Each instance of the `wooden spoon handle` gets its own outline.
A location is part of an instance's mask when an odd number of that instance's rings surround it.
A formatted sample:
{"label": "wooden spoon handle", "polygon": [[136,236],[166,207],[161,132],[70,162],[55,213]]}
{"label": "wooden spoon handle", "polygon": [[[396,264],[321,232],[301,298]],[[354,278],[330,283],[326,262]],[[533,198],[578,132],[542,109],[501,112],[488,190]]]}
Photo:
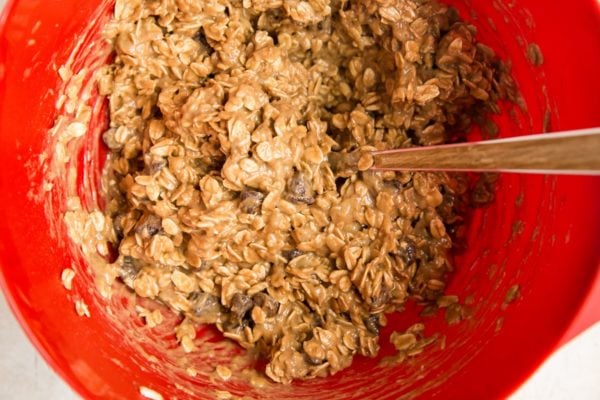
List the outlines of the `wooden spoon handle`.
{"label": "wooden spoon handle", "polygon": [[425,147],[419,147],[373,152],[374,161],[373,170],[441,171],[510,172],[556,174],[600,175],[600,127],[588,129],[548,134],[541,134],[485,141]]}

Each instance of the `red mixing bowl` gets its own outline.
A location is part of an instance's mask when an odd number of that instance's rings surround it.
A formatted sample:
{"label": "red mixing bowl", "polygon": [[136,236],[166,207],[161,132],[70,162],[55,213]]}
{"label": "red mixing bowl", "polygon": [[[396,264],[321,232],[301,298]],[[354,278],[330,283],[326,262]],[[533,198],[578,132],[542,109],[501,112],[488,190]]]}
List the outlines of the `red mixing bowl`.
{"label": "red mixing bowl", "polygon": [[[441,315],[426,320],[427,333],[445,335],[445,350],[436,345],[401,365],[382,367],[379,359],[393,352],[386,337],[394,330],[401,330],[420,320],[418,306],[410,305],[405,313],[391,317],[389,326],[383,331],[381,357],[374,359],[357,358],[352,367],[331,377],[282,386],[266,382],[260,389],[235,376],[226,382],[211,378],[208,373],[241,350],[225,345],[211,329],[200,329],[200,340],[213,341],[211,351],[202,351],[187,360],[198,372],[196,378],[186,374],[173,335],[168,332],[176,317],[171,317],[164,328],[150,330],[130,315],[129,324],[123,322],[135,300],[117,294],[110,303],[99,298],[88,269],[66,243],[59,215],[65,205],[56,199],[54,212],[44,208],[49,204],[34,194],[42,182],[39,157],[56,116],[56,103],[62,84],[55,70],[71,56],[77,39],[86,38],[75,56],[74,70],[78,70],[91,56],[108,57],[101,49],[98,29],[111,16],[111,0],[9,0],[0,22],[0,283],[11,307],[30,339],[57,373],[85,398],[139,399],[141,386],[153,389],[167,398],[213,398],[221,391],[250,398],[365,399],[390,399],[413,397],[449,399],[483,399],[505,397],[521,384],[554,349],[600,318],[600,181],[596,178],[501,175],[494,204],[473,212],[470,218],[467,250],[456,255],[456,267],[448,292],[469,300],[470,319],[449,327]],[[502,137],[537,132],[549,125],[553,131],[600,126],[600,6],[596,0],[464,0],[452,0],[463,16],[479,28],[479,39],[512,63],[513,72],[528,108],[511,116],[508,112],[496,118]],[[62,269],[74,265],[80,271],[68,293],[59,282]],[[107,121],[104,107],[94,109],[96,126],[88,135],[93,142]],[[80,318],[74,311],[73,301],[81,298],[90,306],[91,318]],[[527,58],[536,43],[543,53],[543,64],[535,67]],[[517,299],[507,305],[507,293],[512,292],[519,287]],[[94,164],[81,153],[82,171]]]}

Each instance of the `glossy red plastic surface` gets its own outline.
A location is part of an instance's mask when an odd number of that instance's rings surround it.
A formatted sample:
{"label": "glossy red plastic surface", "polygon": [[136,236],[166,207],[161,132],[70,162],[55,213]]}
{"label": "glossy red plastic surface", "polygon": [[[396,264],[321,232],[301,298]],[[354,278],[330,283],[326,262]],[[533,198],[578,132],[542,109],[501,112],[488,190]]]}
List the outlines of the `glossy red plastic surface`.
{"label": "glossy red plastic surface", "polygon": [[[357,359],[351,368],[333,377],[294,384],[290,390],[229,388],[230,392],[260,398],[397,398],[408,394],[441,399],[499,398],[512,392],[561,343],[600,318],[600,207],[600,180],[588,177],[552,177],[504,175],[500,180],[496,202],[487,209],[475,212],[471,219],[467,251],[456,256],[457,269],[448,291],[472,300],[473,319],[449,328],[440,316],[427,322],[427,332],[442,332],[446,337],[446,349],[427,352],[406,364],[382,370],[375,360]],[[92,318],[79,318],[60,281],[60,272],[72,262],[70,254],[57,245],[42,205],[27,195],[32,187],[41,182],[31,182],[29,168],[35,167],[46,133],[53,123],[59,81],[55,67],[65,62],[77,37],[86,29],[88,19],[102,2],[98,0],[33,0],[10,1],[0,21],[0,283],[9,303],[29,337],[53,368],[84,398],[138,399],[141,384],[164,394],[166,398],[210,397],[207,384],[190,379],[186,385],[193,395],[183,392],[158,368],[139,366],[139,354],[121,338],[124,333],[113,328],[101,307],[91,307]],[[503,136],[541,131],[545,110],[550,110],[552,131],[600,126],[600,10],[596,0],[549,1],[545,0],[469,1],[451,1],[479,30],[481,40],[512,61],[514,74],[528,106],[520,127],[506,116],[497,119]],[[383,354],[390,351],[385,338],[393,329],[404,329],[416,320],[416,307],[410,306],[405,314],[391,318],[382,338]],[[525,56],[528,43],[537,43],[544,54],[544,65],[532,68]],[[508,289],[519,284],[520,296],[511,305],[502,306]],[[86,300],[93,295],[85,291],[80,295]]]}

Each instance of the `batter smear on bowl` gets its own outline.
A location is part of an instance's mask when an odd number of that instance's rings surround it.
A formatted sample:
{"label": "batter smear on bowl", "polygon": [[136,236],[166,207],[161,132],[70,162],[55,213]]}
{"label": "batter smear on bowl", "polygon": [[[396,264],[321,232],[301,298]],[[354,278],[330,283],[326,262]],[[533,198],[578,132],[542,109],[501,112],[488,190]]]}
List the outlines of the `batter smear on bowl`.
{"label": "batter smear on bowl", "polygon": [[385,314],[400,311],[409,299],[430,303],[442,296],[452,267],[449,255],[455,232],[460,231],[466,186],[461,177],[438,173],[371,173],[369,159],[358,159],[359,172],[349,172],[343,162],[346,153],[457,141],[481,115],[498,111],[497,101],[515,96],[512,81],[492,50],[476,41],[474,28],[460,21],[454,9],[428,0],[295,1],[291,0],[117,1],[113,20],[104,29],[115,50],[114,62],[102,69],[97,80],[101,95],[109,96],[111,128],[102,135],[109,152],[104,175],[107,190],[106,219],[118,257],[112,266],[121,280],[139,296],[159,301],[186,318],[176,333],[185,351],[193,351],[194,326],[212,323],[229,339],[267,358],[266,374],[276,382],[327,376],[349,366],[355,354],[372,357],[378,353],[379,329],[386,323]]}

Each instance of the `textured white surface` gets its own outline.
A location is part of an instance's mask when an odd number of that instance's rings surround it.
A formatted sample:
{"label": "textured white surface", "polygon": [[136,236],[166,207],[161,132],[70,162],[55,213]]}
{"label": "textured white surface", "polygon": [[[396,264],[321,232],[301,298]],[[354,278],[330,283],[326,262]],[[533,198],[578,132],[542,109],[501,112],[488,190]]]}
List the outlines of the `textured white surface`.
{"label": "textured white surface", "polygon": [[[512,396],[511,400],[561,400],[565,399],[592,400],[600,399],[600,322],[563,348],[547,361],[527,383]],[[35,350],[18,325],[7,305],[3,296],[0,296],[0,400],[73,400],[78,398],[66,384],[60,380]],[[0,0],[0,11],[4,8],[5,0]]]}
{"label": "textured white surface", "polygon": [[556,400],[570,399],[585,400],[595,400],[600,399],[600,321],[563,347],[558,351],[540,367],[533,377],[512,396],[511,400],[527,400],[531,399]]}
{"label": "textured white surface", "polygon": [[6,304],[4,296],[0,294],[0,400],[74,400],[79,398],[71,390],[50,368],[34,348],[23,332]]}

